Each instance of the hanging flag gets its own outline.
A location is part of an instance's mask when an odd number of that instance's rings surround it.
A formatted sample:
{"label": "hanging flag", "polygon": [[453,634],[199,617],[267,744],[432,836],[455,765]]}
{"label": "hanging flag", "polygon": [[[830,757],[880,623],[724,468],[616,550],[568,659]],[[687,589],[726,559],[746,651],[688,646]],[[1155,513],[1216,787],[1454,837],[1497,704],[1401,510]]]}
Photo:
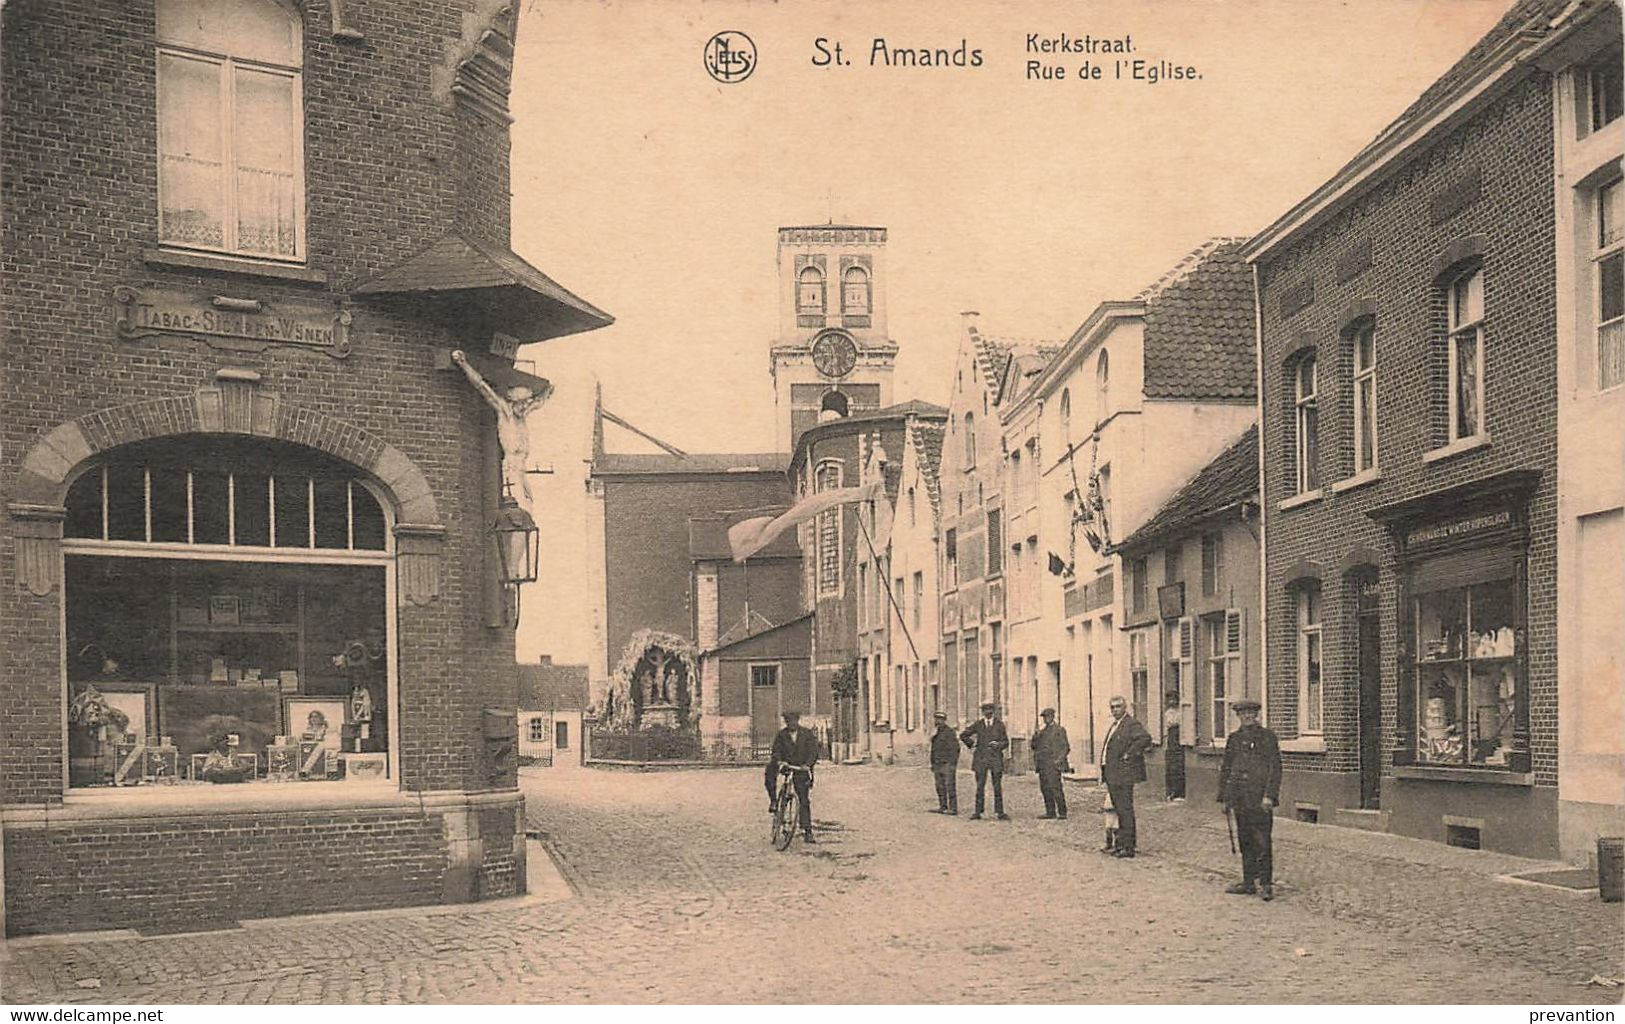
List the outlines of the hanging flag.
{"label": "hanging flag", "polygon": [[885,498],[882,484],[878,481],[864,486],[825,490],[811,494],[786,511],[776,516],[753,517],[735,524],[728,529],[728,538],[734,561],[742,562],[765,547],[786,531],[812,519],[819,514],[844,505],[871,500],[877,501],[877,534],[880,526],[879,506],[885,506],[885,524],[887,537],[890,532],[890,507]]}

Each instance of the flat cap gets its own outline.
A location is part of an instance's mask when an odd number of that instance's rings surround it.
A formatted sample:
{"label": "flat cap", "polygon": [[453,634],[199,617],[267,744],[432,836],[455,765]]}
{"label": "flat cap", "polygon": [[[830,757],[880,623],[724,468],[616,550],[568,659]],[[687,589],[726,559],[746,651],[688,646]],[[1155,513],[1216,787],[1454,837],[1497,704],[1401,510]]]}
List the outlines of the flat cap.
{"label": "flat cap", "polygon": [[1258,700],[1252,699],[1242,699],[1233,702],[1231,706],[1238,713],[1245,711],[1257,711],[1261,710],[1261,704]]}
{"label": "flat cap", "polygon": [[1041,717],[1048,718],[1054,717],[1056,713],[1053,708],[1045,708],[1040,713]]}
{"label": "flat cap", "polygon": [[990,701],[985,701],[980,706],[981,710],[993,710],[997,708],[995,702]]}
{"label": "flat cap", "polygon": [[933,718],[936,719],[946,720],[948,716],[946,712],[940,710],[933,713]]}

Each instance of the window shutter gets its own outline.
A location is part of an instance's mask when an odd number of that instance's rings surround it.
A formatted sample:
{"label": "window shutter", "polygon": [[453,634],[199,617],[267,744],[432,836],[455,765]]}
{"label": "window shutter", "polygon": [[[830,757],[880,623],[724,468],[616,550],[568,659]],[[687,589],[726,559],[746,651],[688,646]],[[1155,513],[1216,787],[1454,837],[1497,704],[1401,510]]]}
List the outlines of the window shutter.
{"label": "window shutter", "polygon": [[1232,608],[1226,611],[1226,658],[1234,661],[1235,677],[1230,683],[1230,692],[1232,696],[1244,695],[1255,697],[1260,696],[1251,693],[1246,674],[1247,667],[1244,610]]}
{"label": "window shutter", "polygon": [[1196,740],[1195,675],[1195,620],[1187,615],[1179,619],[1179,641],[1178,660],[1180,668],[1181,742],[1183,746],[1193,746]]}
{"label": "window shutter", "polygon": [[[1247,673],[1244,609],[1231,608],[1225,611],[1227,708],[1239,697],[1250,697],[1259,700],[1261,696],[1252,692]],[[1215,730],[1216,737],[1226,735],[1230,728],[1228,720]]]}

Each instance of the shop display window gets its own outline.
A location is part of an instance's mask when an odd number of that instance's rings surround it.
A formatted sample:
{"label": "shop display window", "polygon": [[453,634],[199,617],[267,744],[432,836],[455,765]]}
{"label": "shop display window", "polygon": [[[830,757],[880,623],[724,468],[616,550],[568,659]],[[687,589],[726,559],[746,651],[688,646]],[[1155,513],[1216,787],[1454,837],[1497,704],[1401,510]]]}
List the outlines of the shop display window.
{"label": "shop display window", "polygon": [[69,488],[63,545],[70,787],[79,788],[165,783],[254,782],[383,777],[387,774],[389,696],[387,575],[390,563],[386,515],[375,494],[342,464],[298,446],[243,438],[170,440],[125,446],[78,476]]}
{"label": "shop display window", "polygon": [[[181,781],[203,781],[202,768],[211,753],[219,753],[243,768],[241,782],[339,778],[348,755],[388,754],[384,569],[378,566],[280,565],[72,555],[65,558],[69,689],[70,785],[78,788],[160,781],[139,763],[143,750],[173,754]],[[143,706],[142,716],[130,712],[131,700]]]}
{"label": "shop display window", "polygon": [[1518,605],[1514,582],[1508,579],[1419,594],[1414,603],[1416,638],[1416,762],[1425,764],[1512,767],[1517,755],[1528,753],[1517,721],[1524,688],[1523,651],[1519,650]]}

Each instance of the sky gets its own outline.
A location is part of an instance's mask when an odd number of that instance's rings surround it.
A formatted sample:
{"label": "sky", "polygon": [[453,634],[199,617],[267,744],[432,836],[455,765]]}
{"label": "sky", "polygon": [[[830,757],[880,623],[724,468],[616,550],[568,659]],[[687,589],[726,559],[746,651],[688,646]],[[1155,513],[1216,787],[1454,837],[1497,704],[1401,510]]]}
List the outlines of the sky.
{"label": "sky", "polygon": [[[977,309],[985,333],[1064,340],[1099,301],[1133,296],[1208,237],[1253,235],[1326,180],[1470,47],[1511,5],[1511,0],[1144,0],[929,2],[682,0],[522,0],[512,97],[513,248],[562,284],[616,317],[612,327],[523,349],[557,392],[532,422],[533,466],[553,472],[537,478],[544,551],[542,582],[527,588],[518,648],[523,661],[548,652],[561,661],[587,660],[590,632],[584,604],[584,478],[595,384],[611,411],[689,451],[761,451],[785,448],[774,436],[768,352],[777,328],[776,232],[779,225],[843,222],[887,227],[889,334],[900,347],[893,398],[945,402],[963,309]],[[723,30],[748,34],[758,54],[752,75],[724,85],[705,72],[706,41]],[[887,47],[980,51],[980,67],[871,65],[877,38]],[[1113,76],[1118,59],[1193,68],[1199,77],[1151,82]],[[1033,52],[1031,44],[1066,36],[1132,46],[1132,52]],[[1065,69],[1064,80],[1029,78],[1031,60]],[[847,64],[814,65],[840,41]],[[648,450],[612,429],[611,449]],[[1102,70],[1099,80],[1077,76],[1086,60]]]}

